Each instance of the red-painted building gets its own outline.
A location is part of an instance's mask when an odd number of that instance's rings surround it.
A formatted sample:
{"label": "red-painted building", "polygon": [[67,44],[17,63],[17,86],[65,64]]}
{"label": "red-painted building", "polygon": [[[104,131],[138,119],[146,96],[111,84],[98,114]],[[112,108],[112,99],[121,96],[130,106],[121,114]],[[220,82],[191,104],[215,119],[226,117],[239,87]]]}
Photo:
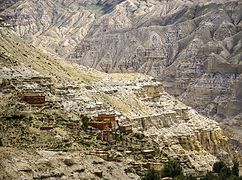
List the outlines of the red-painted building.
{"label": "red-painted building", "polygon": [[115,115],[113,114],[99,114],[98,117],[95,118],[94,121],[92,121],[89,123],[91,126],[100,130],[115,129],[117,126],[117,121],[116,123]]}
{"label": "red-painted building", "polygon": [[22,100],[28,103],[28,104],[39,105],[46,103],[45,102],[45,96],[39,95],[26,95],[22,97]]}

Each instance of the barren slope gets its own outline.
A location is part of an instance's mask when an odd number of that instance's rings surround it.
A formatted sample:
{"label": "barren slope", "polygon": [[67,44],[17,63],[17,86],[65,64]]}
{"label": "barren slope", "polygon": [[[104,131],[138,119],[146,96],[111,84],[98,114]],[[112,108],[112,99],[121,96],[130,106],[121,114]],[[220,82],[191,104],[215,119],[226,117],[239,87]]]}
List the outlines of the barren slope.
{"label": "barren slope", "polygon": [[61,0],[49,1],[42,1],[26,0],[18,2],[11,7],[2,12],[3,17],[12,24],[16,32],[31,42],[53,54],[72,60],[80,64],[98,69],[107,72],[139,72],[151,75],[162,81],[166,90],[171,94],[176,96],[185,103],[195,108],[200,112],[208,116],[216,118],[232,126],[241,126],[241,112],[242,108],[241,95],[241,42],[242,34],[241,30],[242,6],[240,0],[228,1],[219,0],[209,1],[189,1],[183,0],[160,1],[122,0],[99,1],[94,0],[82,1],[65,1]]}
{"label": "barren slope", "polygon": [[[165,92],[162,85],[149,76],[134,73],[122,74],[108,74],[57,59],[43,53],[39,50],[27,44],[9,30],[0,29],[0,45],[1,103],[0,109],[1,123],[0,129],[1,153],[11,152],[0,160],[2,174],[7,178],[25,177],[30,178],[42,178],[65,177],[71,179],[80,178],[84,176],[91,178],[101,170],[104,177],[114,180],[119,175],[130,179],[132,175],[123,169],[117,170],[118,165],[110,164],[117,174],[110,175],[106,165],[98,171],[89,165],[89,154],[95,154],[99,152],[106,153],[105,157],[111,158],[113,162],[120,161],[125,164],[124,168],[132,167],[136,164],[145,169],[147,163],[163,163],[168,159],[178,157],[181,161],[185,174],[201,175],[210,170],[214,162],[221,159],[230,164],[234,155],[228,145],[228,140],[216,122],[200,115],[194,110],[186,106]],[[111,146],[111,150],[107,150],[105,143],[97,138],[98,131],[91,135],[84,131],[75,122],[81,123],[80,114],[85,114],[92,118],[101,113],[115,113],[120,126],[132,126],[133,135],[124,136],[126,143],[117,140],[116,145]],[[23,101],[22,98],[25,93],[31,94],[42,93],[46,98],[46,103],[40,106],[33,106]],[[138,152],[155,149],[155,157],[147,158]],[[32,149],[31,152],[27,151],[18,156],[16,149],[6,150],[6,147],[21,149]],[[75,151],[81,154],[75,161],[71,160]],[[139,140],[135,135],[143,134],[145,139]],[[85,162],[79,159],[84,155],[88,157]],[[65,167],[68,162],[72,164],[67,171]],[[80,163],[84,165],[85,172],[79,168]],[[62,152],[57,155],[53,150]],[[8,157],[15,157],[10,162]],[[62,153],[63,149],[68,153]],[[40,152],[39,149],[46,149]],[[131,156],[128,152],[132,152]]]}

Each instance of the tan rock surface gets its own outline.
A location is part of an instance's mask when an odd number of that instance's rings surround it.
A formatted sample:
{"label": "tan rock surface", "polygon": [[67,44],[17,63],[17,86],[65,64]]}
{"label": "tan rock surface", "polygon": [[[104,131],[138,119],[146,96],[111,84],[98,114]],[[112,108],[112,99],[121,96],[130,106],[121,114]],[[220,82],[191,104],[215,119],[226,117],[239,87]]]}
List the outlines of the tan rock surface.
{"label": "tan rock surface", "polygon": [[[80,114],[85,114],[93,118],[101,113],[111,113],[116,115],[120,125],[132,125],[134,133],[144,134],[147,139],[147,147],[137,140],[137,145],[133,144],[133,137],[126,137],[126,141],[121,141],[122,147],[127,149],[124,154],[112,149],[108,151],[109,155],[99,154],[105,159],[106,155],[117,161],[121,161],[127,165],[130,163],[125,158],[130,150],[140,152],[147,149],[142,148],[154,148],[159,162],[163,163],[162,156],[166,155],[170,158],[178,158],[183,162],[182,166],[186,174],[201,175],[210,170],[214,162],[220,159],[230,164],[236,155],[230,150],[227,137],[225,137],[218,123],[199,114],[194,110],[188,107],[164,91],[162,84],[151,77],[146,75],[133,73],[120,74],[116,73],[108,74],[57,59],[43,53],[27,44],[10,30],[2,28],[0,32],[0,52],[1,96],[0,113],[1,117],[0,136],[3,146],[24,148],[53,150],[82,151],[89,153],[99,146],[103,146],[103,142],[98,141],[95,136],[89,136],[73,122],[80,121]],[[46,98],[46,103],[41,106],[32,106],[22,101],[21,96],[27,92],[35,92],[42,93]],[[70,176],[65,170],[57,168],[60,162],[55,162],[54,171],[45,172],[39,176],[48,177],[52,176],[61,177]],[[43,165],[52,163],[47,154],[51,156],[57,152],[49,151],[46,155],[37,159],[38,164]],[[66,164],[71,167],[76,165],[76,161],[69,156],[69,151],[62,162],[66,160]],[[133,157],[135,163],[142,161],[142,156],[138,154]],[[91,175],[105,176],[105,174],[98,171]],[[27,164],[21,164],[22,169],[27,169]],[[26,159],[31,159],[31,152]],[[68,126],[74,124],[74,129]],[[3,174],[10,174],[4,170]],[[6,165],[10,166],[11,162]]]}
{"label": "tan rock surface", "polygon": [[[242,70],[241,59],[241,31],[242,27],[241,18],[242,6],[241,1],[214,0],[210,1],[205,0],[195,1],[182,0],[156,1],[127,0],[123,1],[118,0],[98,1],[94,0],[80,1],[68,1],[58,0],[54,2],[49,0],[43,1],[24,0],[18,2],[1,13],[14,27],[15,31],[34,45],[42,48],[54,55],[60,56],[86,66],[107,72],[139,72],[151,75],[162,82],[166,91],[177,97],[183,102],[207,116],[214,118],[238,132],[238,136],[232,138],[241,141],[241,131],[237,130],[242,121],[241,116],[242,107],[241,100],[241,74]],[[5,1],[1,4],[11,6],[15,1]]]}

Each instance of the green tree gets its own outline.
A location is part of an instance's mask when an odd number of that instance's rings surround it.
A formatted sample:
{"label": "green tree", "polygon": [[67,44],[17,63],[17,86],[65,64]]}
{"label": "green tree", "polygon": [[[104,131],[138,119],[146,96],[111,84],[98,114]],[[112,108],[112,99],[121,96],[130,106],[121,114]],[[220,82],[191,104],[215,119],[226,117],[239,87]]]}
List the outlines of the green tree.
{"label": "green tree", "polygon": [[180,165],[180,161],[178,160],[169,160],[168,163],[166,163],[162,171],[162,176],[165,177],[172,177],[184,175],[182,173],[182,169]]}
{"label": "green tree", "polygon": [[160,173],[157,172],[153,169],[149,169],[142,179],[143,180],[160,180],[161,178]]}
{"label": "green tree", "polygon": [[191,176],[185,176],[179,175],[181,176],[177,176],[172,179],[174,180],[196,180],[196,178]]}
{"label": "green tree", "polygon": [[87,116],[83,116],[81,120],[82,120],[82,127],[86,132],[89,126],[89,118]]}
{"label": "green tree", "polygon": [[219,175],[220,179],[222,180],[226,180],[230,177],[232,173],[230,168],[226,166],[225,166],[220,170]]}
{"label": "green tree", "polygon": [[235,176],[231,176],[226,180],[242,180],[242,177]]}
{"label": "green tree", "polygon": [[234,164],[232,168],[232,175],[237,176],[238,178],[239,174],[239,163],[238,162],[234,162]]}
{"label": "green tree", "polygon": [[220,172],[222,168],[227,167],[225,163],[221,161],[214,163],[213,168],[213,172],[218,173]]}
{"label": "green tree", "polygon": [[204,178],[201,178],[201,180],[219,180],[219,177],[217,173],[209,172],[208,172]]}

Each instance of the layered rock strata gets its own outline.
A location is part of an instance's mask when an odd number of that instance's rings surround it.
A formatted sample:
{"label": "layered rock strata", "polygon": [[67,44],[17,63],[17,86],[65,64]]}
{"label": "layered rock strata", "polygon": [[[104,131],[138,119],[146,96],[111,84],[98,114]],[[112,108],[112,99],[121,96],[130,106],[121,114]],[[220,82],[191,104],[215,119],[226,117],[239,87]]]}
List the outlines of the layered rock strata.
{"label": "layered rock strata", "polygon": [[[202,175],[212,168],[213,163],[220,159],[232,165],[232,160],[234,156],[228,145],[228,138],[223,133],[217,122],[198,114],[195,110],[188,107],[165,92],[162,84],[151,77],[146,75],[132,73],[120,74],[113,73],[108,74],[57,59],[45,54],[31,46],[25,43],[10,30],[0,29],[1,37],[0,55],[1,93],[1,106],[0,110],[1,120],[1,127],[8,127],[0,129],[1,145],[11,147],[17,147],[39,149],[39,148],[52,149],[80,150],[80,143],[86,146],[92,145],[95,147],[102,146],[102,142],[96,141],[93,135],[90,135],[91,142],[88,143],[83,141],[82,137],[86,137],[85,131],[77,130],[81,123],[81,115],[86,115],[91,118],[101,114],[115,114],[118,121],[119,126],[131,126],[133,133],[144,135],[150,143],[149,147],[156,153],[155,163],[163,163],[162,157],[171,158],[177,158],[181,160],[183,169],[185,174]],[[27,95],[40,95],[45,97],[45,102],[38,105],[32,105],[23,100],[23,97]],[[136,153],[141,152],[145,153],[147,149],[143,149],[142,141],[136,146],[139,146],[138,150],[131,145],[134,140],[130,139],[130,145],[123,143],[126,148],[130,147]],[[136,162],[142,159],[139,155],[135,156],[131,155],[131,159]],[[131,150],[123,151],[123,153],[129,154]],[[117,152],[114,159],[121,155]],[[66,128],[70,125],[74,126],[74,128]],[[124,164],[128,162],[123,158]],[[86,153],[90,151],[87,147]]]}
{"label": "layered rock strata", "polygon": [[[92,67],[105,72],[139,72],[151,75],[162,82],[166,91],[177,97],[186,104],[194,108],[205,115],[215,118],[236,131],[241,126],[241,67],[241,27],[242,7],[241,2],[237,0],[233,1],[216,0],[212,1],[182,1],[178,0],[166,1],[143,1],[139,0],[119,1],[97,1],[93,0],[81,1],[68,1],[58,0],[53,3],[52,1],[19,1],[9,8],[5,9],[1,14],[14,28],[17,33],[29,41],[53,54],[60,56],[86,66]],[[231,137],[241,141],[241,136]],[[9,3],[2,3],[12,5],[13,1],[4,1]]]}

